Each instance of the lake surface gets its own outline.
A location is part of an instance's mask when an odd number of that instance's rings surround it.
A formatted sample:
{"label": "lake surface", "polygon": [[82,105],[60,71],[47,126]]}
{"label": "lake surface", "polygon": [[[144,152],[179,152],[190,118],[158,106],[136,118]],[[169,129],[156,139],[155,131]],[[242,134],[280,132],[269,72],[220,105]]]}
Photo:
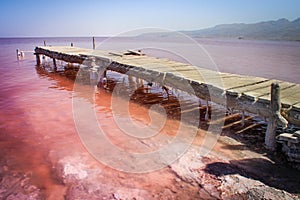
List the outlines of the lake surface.
{"label": "lake surface", "polygon": [[[17,61],[16,48],[25,51],[33,51],[36,45],[42,45],[45,39],[48,45],[68,45],[72,42],[77,47],[92,48],[92,38],[86,38],[8,38],[0,40],[0,146],[1,150],[0,156],[9,160],[8,166],[26,172],[31,171],[36,175],[35,184],[40,185],[50,191],[61,186],[52,176],[49,162],[54,162],[73,152],[83,152],[84,148],[77,134],[73,118],[72,107],[72,94],[74,81],[58,74],[48,73],[36,67],[35,56],[30,52],[25,52],[25,58]],[[300,84],[300,42],[260,41],[213,39],[196,39],[202,47],[190,40],[186,43],[183,41],[177,42],[165,40],[157,41],[151,41],[140,39],[116,38],[112,40],[105,38],[97,38],[97,49],[113,50],[132,49],[141,49],[147,54],[161,57],[165,57],[224,72],[228,72],[253,76],[257,76],[293,82]],[[116,129],[111,122],[112,116],[108,114],[111,105],[109,103],[112,93],[103,91],[98,95],[97,114],[98,118],[105,122],[112,133]],[[130,113],[136,118],[136,123],[145,124],[150,123],[144,106],[134,105]],[[165,134],[172,135],[177,126],[170,122]],[[111,74],[117,81],[121,81],[117,75]],[[156,93],[163,93],[158,88]]]}

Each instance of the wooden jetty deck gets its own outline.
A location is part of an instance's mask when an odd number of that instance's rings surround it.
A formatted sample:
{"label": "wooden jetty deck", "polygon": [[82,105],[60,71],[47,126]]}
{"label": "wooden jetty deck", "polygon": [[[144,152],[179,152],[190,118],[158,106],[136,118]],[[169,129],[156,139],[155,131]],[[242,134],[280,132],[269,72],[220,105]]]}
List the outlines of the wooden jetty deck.
{"label": "wooden jetty deck", "polygon": [[[227,107],[249,112],[263,117],[270,118],[275,114],[274,108],[280,111],[279,115],[284,117],[288,122],[300,126],[300,84],[264,78],[217,72],[196,66],[192,66],[188,64],[173,61],[163,58],[157,58],[144,55],[139,52],[131,51],[117,52],[96,50],[64,46],[43,46],[35,48],[35,53],[37,57],[37,64],[41,63],[40,55],[44,55],[54,59],[54,66],[56,63],[56,59],[71,63],[77,63],[87,65],[97,65],[99,70],[110,70],[125,74],[134,76],[150,82],[155,82],[159,84],[175,88],[194,94],[200,98],[208,100]],[[278,83],[280,87],[280,98],[277,107],[271,104],[271,84]],[[277,120],[276,125],[282,121],[284,124],[284,120]]]}

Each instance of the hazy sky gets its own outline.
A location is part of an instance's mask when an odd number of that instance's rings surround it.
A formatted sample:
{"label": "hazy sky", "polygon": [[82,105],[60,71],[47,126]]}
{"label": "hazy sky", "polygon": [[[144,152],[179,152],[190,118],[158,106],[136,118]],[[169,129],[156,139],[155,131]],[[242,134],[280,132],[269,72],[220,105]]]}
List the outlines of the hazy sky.
{"label": "hazy sky", "polygon": [[282,18],[293,20],[300,17],[300,0],[180,0],[93,0],[0,0],[0,37],[39,36],[111,36],[134,29],[138,29],[146,27],[156,27],[175,30],[194,30],[213,26],[218,24],[231,23],[251,23]]}

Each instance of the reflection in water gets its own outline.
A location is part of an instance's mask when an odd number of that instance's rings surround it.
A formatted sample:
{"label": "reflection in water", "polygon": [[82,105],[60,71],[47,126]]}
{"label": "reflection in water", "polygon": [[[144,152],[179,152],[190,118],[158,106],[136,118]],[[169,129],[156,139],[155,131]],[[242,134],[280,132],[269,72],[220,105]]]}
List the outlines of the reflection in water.
{"label": "reflection in water", "polygon": [[[90,100],[100,112],[111,112],[111,96],[117,84],[123,84],[122,90],[118,90],[117,94],[121,97],[126,98],[130,94],[130,101],[137,105],[137,109],[130,112],[135,119],[141,117],[139,112],[140,106],[144,107],[146,109],[150,109],[152,106],[157,104],[162,106],[167,115],[168,119],[181,120],[182,114],[195,113],[192,111],[199,110],[199,128],[206,130],[210,124],[215,124],[220,123],[225,119],[224,129],[229,128],[237,129],[237,131],[243,131],[240,126],[241,120],[241,115],[233,111],[226,113],[226,117],[222,112],[222,108],[218,113],[218,105],[211,103],[208,107],[208,115],[210,119],[212,106],[213,106],[215,110],[214,112],[217,116],[214,121],[209,122],[205,121],[205,117],[207,110],[207,102],[180,90],[170,88],[162,87],[155,83],[149,83],[140,79],[115,72],[109,71],[105,80],[98,81],[98,77],[91,77],[92,74],[86,72],[85,76],[81,75],[83,86],[89,88],[97,85],[95,92],[95,98],[91,99],[84,94],[85,93],[77,94]],[[56,81],[56,86],[51,86],[51,88],[66,89],[64,90],[73,91],[73,84],[66,84],[66,79],[69,83],[73,83],[79,69],[78,65],[67,64],[63,67],[59,67],[55,73],[52,64],[47,62],[41,67],[37,67],[37,73],[42,77],[47,77]],[[260,118],[252,116],[246,116],[246,124],[252,126],[251,131],[256,131],[263,132],[266,125]],[[196,116],[190,115],[186,123],[192,122],[195,117]],[[147,113],[145,113],[142,121],[148,118]],[[134,91],[131,95],[132,89],[134,87]]]}
{"label": "reflection in water", "polygon": [[[204,121],[206,110],[206,102],[185,92],[174,89],[170,89],[164,86],[162,87],[155,83],[148,83],[144,80],[110,71],[109,71],[105,80],[99,81],[97,77],[91,77],[92,74],[88,73],[84,74],[81,71],[80,78],[82,83],[86,84],[86,87],[97,84],[97,90],[95,93],[95,99],[101,100],[103,93],[107,93],[112,94],[116,85],[121,84],[123,85],[122,90],[119,90],[117,94],[121,97],[126,97],[126,95],[130,94],[130,101],[149,109],[156,104],[161,105],[164,109],[168,117],[172,119],[181,120],[181,114],[191,112],[197,109],[199,110],[200,120]],[[71,85],[67,88],[65,84],[65,77],[71,81],[75,79],[78,71],[80,67],[69,64],[58,68],[56,72],[49,62],[40,67],[37,67],[37,73],[42,77],[49,77],[57,82],[56,87],[70,91],[74,90]],[[101,107],[103,101],[96,101],[94,103]],[[190,116],[190,118],[187,122],[191,121],[196,116]],[[209,117],[211,114],[211,106],[209,106]],[[132,88],[134,88],[134,93],[131,95]]]}

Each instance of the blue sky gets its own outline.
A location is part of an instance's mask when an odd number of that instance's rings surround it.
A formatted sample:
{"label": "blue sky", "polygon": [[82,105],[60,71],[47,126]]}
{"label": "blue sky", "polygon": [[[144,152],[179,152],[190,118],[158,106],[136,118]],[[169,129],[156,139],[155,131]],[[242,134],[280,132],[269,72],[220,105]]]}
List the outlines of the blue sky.
{"label": "blue sky", "polygon": [[8,0],[0,0],[0,37],[60,36],[111,36],[134,29],[149,27],[155,27],[176,30],[195,30],[210,27],[218,24],[231,23],[253,23],[261,21],[274,20],[281,18],[286,18],[292,21],[300,16],[300,0],[180,0],[93,0]]}

